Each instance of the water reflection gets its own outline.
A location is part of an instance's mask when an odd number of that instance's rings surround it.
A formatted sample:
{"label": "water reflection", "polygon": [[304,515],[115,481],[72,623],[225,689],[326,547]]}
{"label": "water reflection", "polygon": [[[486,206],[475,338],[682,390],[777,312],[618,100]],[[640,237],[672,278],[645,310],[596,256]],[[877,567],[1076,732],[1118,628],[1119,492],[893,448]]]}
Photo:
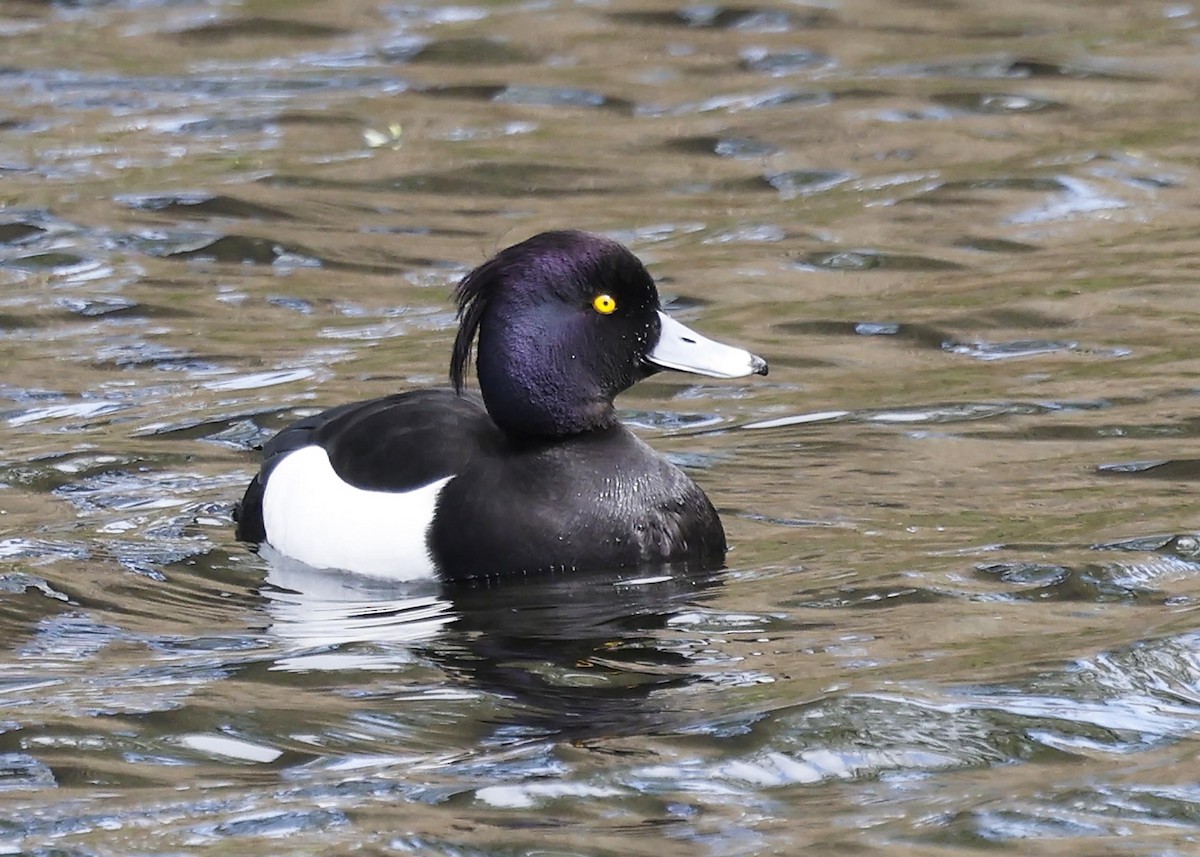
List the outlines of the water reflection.
{"label": "water reflection", "polygon": [[482,587],[457,590],[450,595],[461,616],[446,647],[435,656],[451,671],[468,679],[473,684],[513,700],[512,721],[575,739],[603,735],[643,734],[657,730],[671,715],[655,692],[687,685],[703,674],[683,642],[667,631],[672,620],[711,597],[721,578],[710,572],[692,572],[679,566],[631,572],[557,577],[494,588]]}
{"label": "water reflection", "polygon": [[[455,619],[451,604],[439,596],[436,582],[407,585],[378,580],[331,569],[314,569],[264,546],[261,553],[268,563],[267,585],[262,589],[271,623],[267,631],[284,643],[284,654],[275,661],[275,668],[292,671],[318,670],[395,669],[412,662],[411,645],[435,637],[444,626]],[[371,644],[364,648],[353,644]]]}
{"label": "water reflection", "polygon": [[396,670],[422,657],[439,665],[454,680],[509,701],[497,725],[519,726],[573,738],[644,733],[660,727],[673,715],[654,700],[656,691],[682,688],[704,674],[689,652],[687,642],[667,632],[672,623],[710,598],[722,581],[718,574],[674,566],[607,573],[543,576],[524,580],[443,587],[432,581],[406,583],[380,580],[339,571],[314,569],[264,548],[269,570],[262,592],[271,621],[268,632],[284,643],[284,651],[274,662],[275,670]]}

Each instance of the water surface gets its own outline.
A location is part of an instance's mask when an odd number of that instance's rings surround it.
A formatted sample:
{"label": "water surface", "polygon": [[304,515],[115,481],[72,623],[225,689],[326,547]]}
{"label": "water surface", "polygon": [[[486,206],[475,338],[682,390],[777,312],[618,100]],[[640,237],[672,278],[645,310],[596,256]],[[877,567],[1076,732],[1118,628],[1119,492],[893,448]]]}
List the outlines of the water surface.
{"label": "water surface", "polygon": [[[168,853],[662,854],[1183,855],[1200,850],[1200,657],[1197,506],[1200,364],[1194,354],[1200,169],[1195,150],[1197,12],[1189,5],[885,2],[684,6],[657,2],[432,3],[191,0],[13,1],[0,6],[0,843],[6,853],[105,855]],[[626,242],[649,264],[673,313],[703,331],[768,356],[770,378],[721,382],[663,374],[619,399],[626,420],[694,475],[721,510],[733,546],[725,571],[703,575],[653,570],[444,592],[272,564],[234,542],[228,511],[257,465],[254,447],[289,420],[337,403],[444,380],[454,325],[448,290],[491,252],[545,228],[601,230]]]}

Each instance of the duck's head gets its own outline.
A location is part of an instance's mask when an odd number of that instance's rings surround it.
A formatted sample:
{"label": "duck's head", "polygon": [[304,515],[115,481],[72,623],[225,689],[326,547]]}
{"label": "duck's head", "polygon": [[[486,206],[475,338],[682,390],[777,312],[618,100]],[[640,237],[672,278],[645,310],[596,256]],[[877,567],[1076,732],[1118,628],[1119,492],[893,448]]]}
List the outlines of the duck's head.
{"label": "duck's head", "polygon": [[484,401],[492,420],[509,434],[520,436],[560,436],[608,426],[615,421],[613,398],[639,380],[665,368],[724,378],[768,373],[766,361],[750,352],[708,340],[663,313],[653,280],[639,260],[621,244],[599,235],[575,231],[541,233],[502,251],[466,276],[456,290],[460,323],[449,373],[456,389],[461,391],[472,345],[478,333],[477,371]]}

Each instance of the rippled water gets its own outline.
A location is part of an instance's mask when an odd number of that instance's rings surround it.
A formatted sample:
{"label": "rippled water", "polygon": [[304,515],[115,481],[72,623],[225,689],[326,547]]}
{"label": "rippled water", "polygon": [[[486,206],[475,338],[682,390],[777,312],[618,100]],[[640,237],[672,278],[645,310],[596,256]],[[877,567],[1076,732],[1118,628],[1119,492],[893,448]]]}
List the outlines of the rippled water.
{"label": "rippled water", "polygon": [[[359,0],[305,4],[244,0],[9,0],[0,18],[0,852],[61,855],[398,853],[441,854],[1185,854],[1200,853],[1200,551],[1194,486],[1200,477],[1200,365],[1194,353],[1200,176],[1194,116],[1200,19],[1190,4],[877,2],[692,6],[633,0],[452,5]],[[228,510],[256,465],[253,447],[298,414],[444,378],[454,323],[447,291],[464,272],[503,245],[558,225],[607,231],[648,261],[677,316],[770,358],[771,377],[726,383],[660,375],[621,398],[627,420],[696,475],[722,511],[734,548],[716,575],[626,573],[458,591],[392,587],[261,559],[233,540]]]}

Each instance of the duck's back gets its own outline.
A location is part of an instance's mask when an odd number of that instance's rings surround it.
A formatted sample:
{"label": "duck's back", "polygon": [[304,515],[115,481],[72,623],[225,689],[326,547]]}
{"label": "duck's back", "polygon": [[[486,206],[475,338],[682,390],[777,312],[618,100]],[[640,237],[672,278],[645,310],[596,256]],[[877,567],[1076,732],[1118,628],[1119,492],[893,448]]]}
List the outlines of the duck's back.
{"label": "duck's back", "polygon": [[264,445],[260,470],[248,487],[242,502],[236,507],[237,539],[257,543],[271,540],[265,524],[263,506],[268,485],[277,468],[294,455],[313,449],[321,449],[339,480],[361,491],[397,493],[409,492],[460,472],[474,452],[494,446],[500,434],[476,397],[458,395],[449,390],[433,389],[406,392],[372,400],[342,405],[290,424]]}

